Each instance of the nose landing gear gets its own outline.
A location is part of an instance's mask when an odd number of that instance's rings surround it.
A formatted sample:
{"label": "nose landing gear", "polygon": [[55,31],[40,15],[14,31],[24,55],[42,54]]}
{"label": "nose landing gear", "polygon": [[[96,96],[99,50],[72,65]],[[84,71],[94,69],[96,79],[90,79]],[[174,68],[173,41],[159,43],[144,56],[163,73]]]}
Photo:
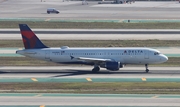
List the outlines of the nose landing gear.
{"label": "nose landing gear", "polygon": [[149,72],[148,65],[149,64],[145,64],[146,71],[145,69],[146,73],[148,73]]}

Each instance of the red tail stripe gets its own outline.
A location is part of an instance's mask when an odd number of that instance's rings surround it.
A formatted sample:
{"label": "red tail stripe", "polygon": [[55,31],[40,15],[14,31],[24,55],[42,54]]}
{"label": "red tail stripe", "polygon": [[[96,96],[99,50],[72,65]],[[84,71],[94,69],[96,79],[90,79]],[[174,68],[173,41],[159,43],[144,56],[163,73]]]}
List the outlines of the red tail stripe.
{"label": "red tail stripe", "polygon": [[31,31],[21,31],[21,34],[27,38],[30,39],[33,37],[35,37],[35,34]]}

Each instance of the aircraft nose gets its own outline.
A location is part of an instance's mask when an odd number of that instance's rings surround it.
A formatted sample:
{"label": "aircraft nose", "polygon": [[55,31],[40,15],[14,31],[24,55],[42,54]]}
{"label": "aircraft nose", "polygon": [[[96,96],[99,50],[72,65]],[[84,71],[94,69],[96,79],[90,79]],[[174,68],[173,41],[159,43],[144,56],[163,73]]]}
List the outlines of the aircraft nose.
{"label": "aircraft nose", "polygon": [[161,59],[162,62],[166,62],[168,59],[168,57],[164,55],[161,55],[160,61]]}

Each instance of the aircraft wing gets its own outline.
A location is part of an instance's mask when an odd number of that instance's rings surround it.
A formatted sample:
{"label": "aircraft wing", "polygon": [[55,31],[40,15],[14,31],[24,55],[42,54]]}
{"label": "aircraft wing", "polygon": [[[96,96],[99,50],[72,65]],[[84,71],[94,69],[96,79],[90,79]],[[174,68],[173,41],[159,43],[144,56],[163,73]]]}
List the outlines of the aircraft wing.
{"label": "aircraft wing", "polygon": [[79,57],[76,59],[85,61],[90,62],[101,62],[114,61],[111,59],[107,59],[95,58],[91,58],[83,57]]}

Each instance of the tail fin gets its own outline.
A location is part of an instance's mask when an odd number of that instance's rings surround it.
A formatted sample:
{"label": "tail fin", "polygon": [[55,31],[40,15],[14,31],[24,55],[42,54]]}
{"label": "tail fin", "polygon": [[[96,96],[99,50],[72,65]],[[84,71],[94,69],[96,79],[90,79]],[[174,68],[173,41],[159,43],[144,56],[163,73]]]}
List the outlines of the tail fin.
{"label": "tail fin", "polygon": [[29,25],[23,24],[19,24],[19,27],[21,32],[22,38],[24,45],[25,49],[36,49],[45,48],[49,48],[43,44],[35,34],[28,26]]}

